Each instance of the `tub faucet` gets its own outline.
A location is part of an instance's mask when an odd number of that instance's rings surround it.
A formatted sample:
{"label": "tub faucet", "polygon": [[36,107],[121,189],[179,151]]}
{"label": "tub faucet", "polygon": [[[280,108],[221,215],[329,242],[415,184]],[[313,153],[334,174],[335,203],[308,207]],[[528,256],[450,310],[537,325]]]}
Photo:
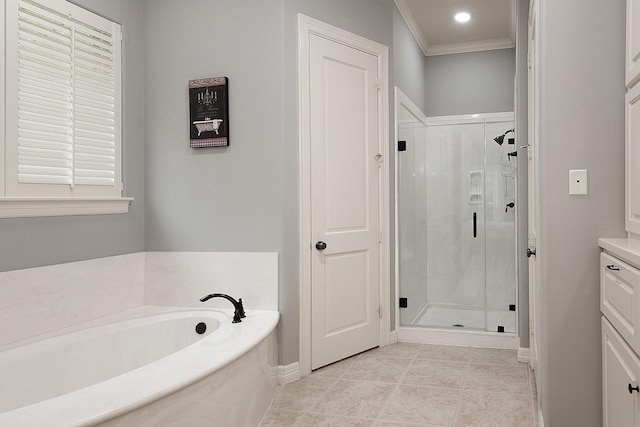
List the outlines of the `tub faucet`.
{"label": "tub faucet", "polygon": [[228,295],[219,293],[210,294],[205,296],[200,299],[201,302],[204,302],[212,298],[222,298],[226,299],[231,302],[234,306],[235,312],[234,310],[234,315],[232,323],[237,323],[241,322],[241,318],[245,318],[246,317],[243,306],[242,299],[236,300]]}

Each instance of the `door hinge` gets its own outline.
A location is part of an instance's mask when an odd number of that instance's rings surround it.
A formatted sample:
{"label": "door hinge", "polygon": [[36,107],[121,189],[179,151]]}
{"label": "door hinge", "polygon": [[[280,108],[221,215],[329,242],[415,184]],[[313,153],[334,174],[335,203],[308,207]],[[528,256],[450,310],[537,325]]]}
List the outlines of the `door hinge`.
{"label": "door hinge", "polygon": [[528,53],[527,56],[527,67],[530,71],[532,68],[532,60],[531,53]]}
{"label": "door hinge", "polygon": [[383,239],[383,235],[382,231],[379,231],[378,234],[378,243],[382,243]]}
{"label": "door hinge", "polygon": [[382,305],[380,305],[378,309],[379,318],[382,318],[383,317],[382,312]]}
{"label": "door hinge", "polygon": [[380,153],[379,153],[375,155],[374,158],[378,164],[379,167],[381,167],[383,163],[383,155]]}
{"label": "door hinge", "polygon": [[381,90],[381,81],[378,77],[376,80],[376,86],[378,91]]}

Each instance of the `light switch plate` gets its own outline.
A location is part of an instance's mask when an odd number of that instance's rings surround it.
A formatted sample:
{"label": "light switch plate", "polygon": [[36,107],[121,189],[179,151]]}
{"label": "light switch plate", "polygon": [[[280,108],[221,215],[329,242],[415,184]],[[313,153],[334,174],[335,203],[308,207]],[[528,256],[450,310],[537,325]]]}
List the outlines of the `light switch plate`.
{"label": "light switch plate", "polygon": [[581,170],[569,170],[569,195],[588,195],[588,183],[587,172],[586,168]]}

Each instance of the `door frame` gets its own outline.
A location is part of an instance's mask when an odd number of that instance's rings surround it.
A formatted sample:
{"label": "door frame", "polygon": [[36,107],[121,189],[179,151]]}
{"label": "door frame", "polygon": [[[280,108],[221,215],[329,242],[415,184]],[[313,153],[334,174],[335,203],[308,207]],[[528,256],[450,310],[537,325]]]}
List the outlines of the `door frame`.
{"label": "door frame", "polygon": [[381,233],[380,258],[380,346],[388,345],[390,340],[390,223],[390,210],[389,196],[390,192],[389,153],[389,118],[388,47],[383,45],[301,14],[298,14],[298,98],[299,142],[299,206],[300,236],[299,240],[300,268],[299,321],[299,366],[301,377],[311,372],[312,339],[311,294],[312,272],[311,197],[310,120],[309,41],[312,34],[376,56],[378,60],[379,89],[378,93],[379,152],[382,156],[382,164],[379,179],[379,229]]}
{"label": "door frame", "polygon": [[[528,248],[538,250],[540,246],[540,206],[539,189],[540,177],[539,156],[540,150],[539,146],[540,138],[539,111],[540,83],[539,62],[540,0],[531,0],[529,7],[528,34],[527,39],[529,59],[528,74],[528,122],[529,126],[528,145],[529,172],[528,193]],[[538,379],[543,375],[546,368],[541,357],[544,351],[544,342],[540,325],[542,309],[541,304],[542,299],[541,274],[542,268],[540,255],[536,254],[529,261],[529,303],[530,365]],[[538,399],[539,403],[542,397],[541,382],[536,380]],[[536,410],[540,425],[544,424],[539,406]]]}

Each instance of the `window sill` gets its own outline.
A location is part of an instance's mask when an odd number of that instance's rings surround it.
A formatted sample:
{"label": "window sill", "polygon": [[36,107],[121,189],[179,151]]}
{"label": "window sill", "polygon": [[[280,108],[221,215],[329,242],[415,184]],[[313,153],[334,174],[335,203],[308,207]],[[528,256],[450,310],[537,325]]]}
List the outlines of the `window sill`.
{"label": "window sill", "polygon": [[97,198],[93,199],[83,198],[0,198],[0,218],[46,217],[51,216],[92,215],[105,214],[116,214],[128,212],[130,202],[134,200],[132,197],[122,197],[120,198]]}

